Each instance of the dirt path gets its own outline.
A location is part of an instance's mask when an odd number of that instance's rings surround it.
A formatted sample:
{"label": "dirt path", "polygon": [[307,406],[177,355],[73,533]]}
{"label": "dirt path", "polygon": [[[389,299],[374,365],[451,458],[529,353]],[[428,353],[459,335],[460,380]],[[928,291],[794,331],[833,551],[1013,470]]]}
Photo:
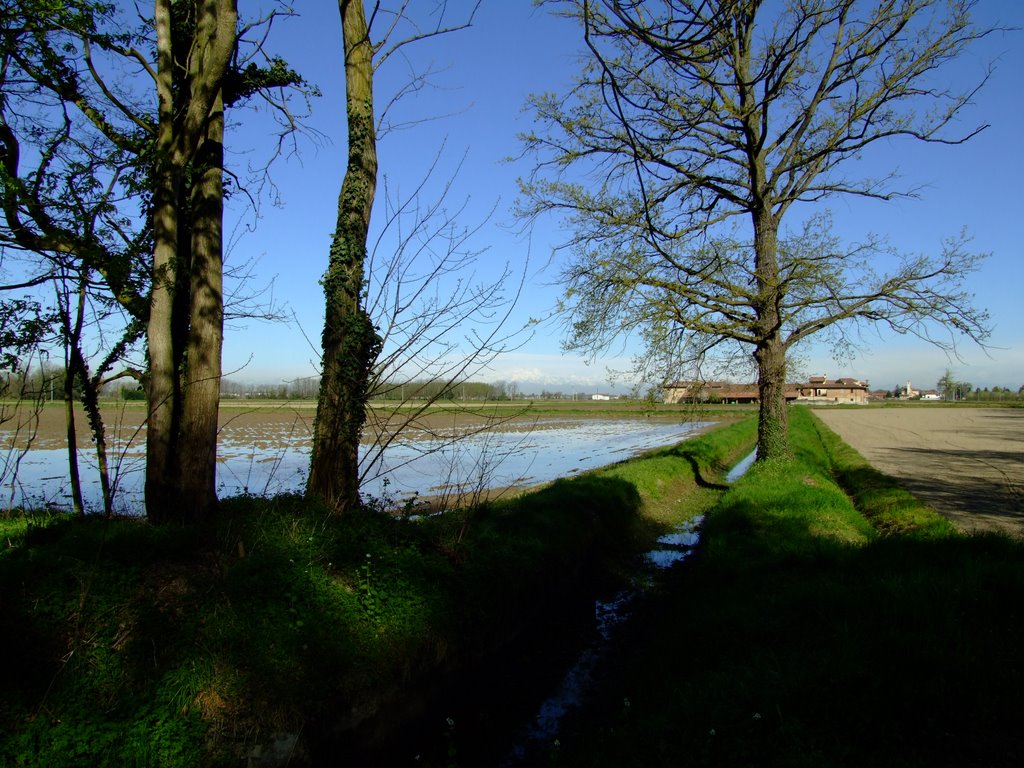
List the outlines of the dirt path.
{"label": "dirt path", "polygon": [[816,409],[815,413],[834,431],[879,470],[898,479],[910,492],[931,505],[965,531],[1000,531],[1024,537],[1024,409],[921,407],[901,409]]}

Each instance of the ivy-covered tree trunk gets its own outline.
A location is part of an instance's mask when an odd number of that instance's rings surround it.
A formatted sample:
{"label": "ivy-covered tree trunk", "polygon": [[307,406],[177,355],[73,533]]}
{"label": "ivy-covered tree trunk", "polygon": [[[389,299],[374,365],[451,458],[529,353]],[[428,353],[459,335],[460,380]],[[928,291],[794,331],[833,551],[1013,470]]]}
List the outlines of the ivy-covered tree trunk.
{"label": "ivy-covered tree trunk", "polygon": [[370,43],[362,0],[339,0],[344,44],[349,157],[338,204],[338,215],[323,283],[325,298],[325,322],[322,337],[322,375],[314,430],[308,493],[320,498],[340,513],[358,505],[358,448],[366,411],[370,372],[380,348],[380,340],[362,301],[367,236],[376,188],[377,158],[372,85],[373,75],[372,47]]}
{"label": "ivy-covered tree trunk", "polygon": [[780,303],[784,296],[780,283],[777,248],[777,221],[767,204],[754,218],[755,275],[757,295],[754,305],[758,326],[755,334],[760,340],[755,346],[754,354],[758,375],[759,411],[757,453],[759,461],[767,461],[785,456],[789,453],[787,408],[785,398],[786,362],[786,348],[782,335]]}

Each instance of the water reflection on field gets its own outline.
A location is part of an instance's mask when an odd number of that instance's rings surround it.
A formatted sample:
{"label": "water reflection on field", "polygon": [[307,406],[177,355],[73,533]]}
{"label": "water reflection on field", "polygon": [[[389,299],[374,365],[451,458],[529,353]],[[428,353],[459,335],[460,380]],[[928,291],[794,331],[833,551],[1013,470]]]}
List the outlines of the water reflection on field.
{"label": "water reflection on field", "polygon": [[[395,441],[365,473],[363,494],[400,500],[414,496],[446,495],[454,492],[538,484],[621,460],[641,451],[678,442],[709,426],[710,422],[675,423],[643,419],[559,419],[526,424],[507,424],[498,429],[453,440],[454,433]],[[286,418],[276,421],[223,426],[218,451],[218,487],[221,497],[245,492],[263,495],[302,490],[308,470],[310,441],[308,425],[302,419]],[[48,442],[25,452],[0,454],[1,502],[4,507],[27,505],[70,506],[66,451]],[[117,467],[117,512],[141,510],[143,475],[142,437],[116,448],[112,457]],[[86,447],[80,447],[79,456],[87,507],[96,511],[102,505],[94,458]]]}

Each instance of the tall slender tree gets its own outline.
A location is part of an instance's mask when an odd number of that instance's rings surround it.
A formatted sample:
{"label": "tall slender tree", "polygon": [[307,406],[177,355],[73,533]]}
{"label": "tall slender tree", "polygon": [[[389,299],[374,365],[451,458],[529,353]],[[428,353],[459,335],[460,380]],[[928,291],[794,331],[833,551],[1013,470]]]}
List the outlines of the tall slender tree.
{"label": "tall slender tree", "polygon": [[[409,43],[468,27],[478,4],[473,4],[467,22],[451,26],[444,25],[445,2],[439,5],[438,23],[433,29],[396,40],[388,40],[405,17],[408,3],[396,3],[397,10],[386,10],[374,3],[374,14],[368,21],[363,0],[339,0],[343,42],[347,125],[347,162],[338,202],[338,217],[329,252],[328,265],[322,280],[325,298],[325,319],[322,337],[322,370],[307,492],[321,499],[341,513],[359,504],[359,446],[375,362],[383,342],[365,306],[365,268],[370,220],[377,189],[377,120],[374,107],[373,83],[375,70],[394,52]],[[372,39],[372,26],[375,19],[388,29],[375,43]]]}
{"label": "tall slender tree", "polygon": [[339,0],[343,38],[348,146],[348,159],[338,203],[337,221],[330,248],[327,269],[322,280],[325,298],[325,319],[322,337],[322,374],[314,431],[308,491],[342,511],[358,503],[358,445],[365,415],[370,375],[381,341],[363,305],[364,271],[371,214],[377,186],[377,145],[373,95],[373,51],[362,0]]}

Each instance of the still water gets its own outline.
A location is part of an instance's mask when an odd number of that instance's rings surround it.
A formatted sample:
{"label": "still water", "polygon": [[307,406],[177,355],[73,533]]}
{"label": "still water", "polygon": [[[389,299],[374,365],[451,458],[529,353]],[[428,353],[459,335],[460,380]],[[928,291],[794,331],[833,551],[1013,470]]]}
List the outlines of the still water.
{"label": "still water", "polygon": [[[634,419],[561,419],[505,427],[453,441],[453,434],[395,441],[378,456],[364,450],[363,496],[402,501],[416,496],[436,496],[460,491],[534,485],[622,460],[642,451],[683,441],[713,422],[676,423]],[[309,430],[284,422],[278,427],[266,424],[222,430],[218,450],[218,491],[222,497],[243,493],[265,495],[302,490],[308,470],[310,447]],[[20,452],[9,449],[0,455],[0,505],[6,508],[24,505],[70,507],[66,449],[43,447]],[[116,469],[116,512],[125,513],[141,510],[144,460],[139,440],[113,451],[110,460]],[[85,502],[89,510],[101,510],[101,496],[94,457],[87,449],[78,450]]]}

